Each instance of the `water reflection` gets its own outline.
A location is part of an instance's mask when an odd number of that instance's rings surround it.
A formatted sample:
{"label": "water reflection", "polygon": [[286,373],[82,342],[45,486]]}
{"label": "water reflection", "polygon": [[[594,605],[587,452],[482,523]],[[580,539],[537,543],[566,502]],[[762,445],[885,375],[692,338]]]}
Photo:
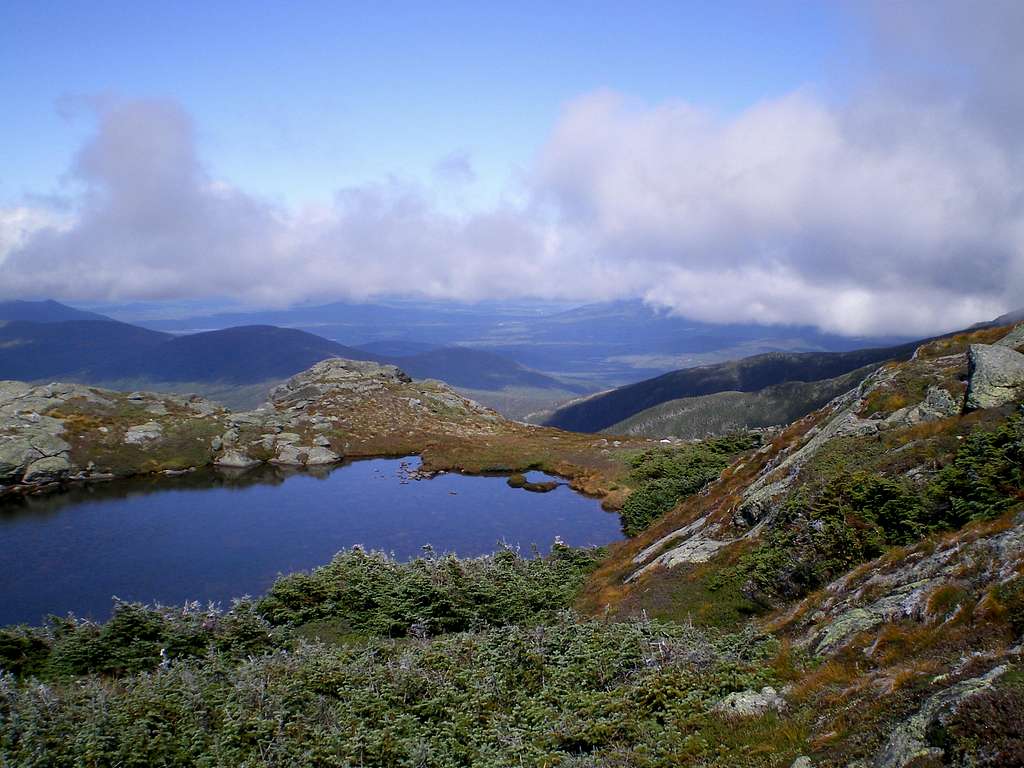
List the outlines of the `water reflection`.
{"label": "water reflection", "polygon": [[[391,552],[403,559],[415,556],[424,545],[470,557],[492,551],[499,542],[546,550],[557,535],[571,545],[599,545],[621,537],[617,516],[602,511],[598,502],[561,487],[546,495],[508,488],[504,478],[445,474],[429,480],[410,481],[408,472],[418,464],[417,459],[378,459],[312,472],[266,467],[240,472],[206,470],[173,477],[142,478],[77,487],[63,493],[0,503],[0,624],[26,621],[36,624],[44,614],[72,612],[102,618],[108,615],[113,594],[123,599],[177,603],[190,599],[226,601],[239,595],[263,593],[277,574],[324,564],[337,550],[358,544]],[[545,479],[541,473],[531,473],[531,480]]]}
{"label": "water reflection", "polygon": [[0,498],[0,521],[27,515],[42,517],[60,513],[67,508],[94,501],[122,500],[164,491],[184,492],[217,489],[242,489],[254,486],[279,486],[291,477],[300,475],[312,479],[327,480],[333,471],[355,462],[329,467],[313,467],[306,469],[261,465],[248,469],[206,468],[180,474],[141,476],[104,482],[71,485],[62,491],[31,496]]}

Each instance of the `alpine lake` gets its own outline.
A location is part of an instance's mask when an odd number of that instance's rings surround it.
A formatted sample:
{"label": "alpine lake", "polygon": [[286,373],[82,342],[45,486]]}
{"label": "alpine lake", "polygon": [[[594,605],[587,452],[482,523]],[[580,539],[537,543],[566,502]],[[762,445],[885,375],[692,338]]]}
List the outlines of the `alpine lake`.
{"label": "alpine lake", "polygon": [[[0,624],[39,624],[48,616],[69,614],[101,621],[109,617],[116,600],[173,605],[193,601],[230,605],[231,598],[262,595],[279,575],[327,564],[338,551],[356,546],[384,551],[401,560],[415,558],[427,548],[468,558],[490,553],[503,546],[546,553],[557,538],[570,546],[599,546],[623,537],[618,516],[603,510],[599,501],[574,492],[563,481],[546,494],[510,487],[505,476],[475,476],[447,473],[428,478],[418,472],[418,458],[361,460],[321,471],[290,472],[268,467],[243,473],[202,470],[175,477],[140,478],[74,487],[56,494],[0,500]],[[526,475],[531,483],[558,480],[536,471]]]}

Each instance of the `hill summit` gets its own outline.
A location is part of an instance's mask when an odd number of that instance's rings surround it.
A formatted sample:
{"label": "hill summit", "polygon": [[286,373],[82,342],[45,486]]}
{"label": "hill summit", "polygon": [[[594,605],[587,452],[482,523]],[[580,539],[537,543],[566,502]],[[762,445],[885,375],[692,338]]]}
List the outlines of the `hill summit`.
{"label": "hill summit", "polygon": [[207,466],[236,470],[267,464],[285,467],[329,466],[354,457],[422,455],[424,470],[519,471],[542,467],[567,477],[577,486],[605,496],[621,468],[625,452],[648,441],[621,442],[616,446],[594,436],[576,436],[510,421],[436,380],[414,381],[395,365],[329,357],[272,389],[268,403],[258,409],[236,412],[197,396],[147,392],[123,392],[70,383],[35,385],[14,381],[0,382],[0,495],[32,492],[64,485],[160,472],[180,472]]}

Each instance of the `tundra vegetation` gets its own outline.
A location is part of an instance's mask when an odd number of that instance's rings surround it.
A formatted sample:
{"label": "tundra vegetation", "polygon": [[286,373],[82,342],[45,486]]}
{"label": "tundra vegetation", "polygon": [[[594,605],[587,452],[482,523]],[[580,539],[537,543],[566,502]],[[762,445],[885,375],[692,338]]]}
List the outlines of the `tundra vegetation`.
{"label": "tundra vegetation", "polygon": [[635,536],[671,509],[682,499],[696,493],[718,477],[725,468],[741,453],[760,444],[760,436],[755,433],[743,433],[677,446],[652,448],[630,459],[631,471],[627,481],[633,489],[620,510],[624,532],[629,536]]}
{"label": "tundra vegetation", "polygon": [[[982,329],[923,346],[911,360],[881,366],[853,390],[762,440],[750,434],[682,445],[590,443],[626,463],[601,475],[603,492],[624,496],[622,514],[631,537],[602,551],[555,547],[543,556],[504,550],[484,559],[462,560],[428,551],[412,562],[398,563],[378,553],[350,550],[316,571],[282,577],[264,597],[237,601],[231,608],[119,606],[103,626],[70,618],[0,630],[0,763],[22,766],[190,765],[371,766],[879,766],[1024,766],[1024,381],[1007,388],[996,371],[981,372],[999,385],[984,408],[964,408],[980,377],[971,345],[999,343],[1010,329]],[[486,432],[479,469],[528,469],[538,459],[504,467],[499,434]],[[556,434],[544,433],[545,462],[557,465]],[[579,438],[565,436],[567,454],[582,448]]]}

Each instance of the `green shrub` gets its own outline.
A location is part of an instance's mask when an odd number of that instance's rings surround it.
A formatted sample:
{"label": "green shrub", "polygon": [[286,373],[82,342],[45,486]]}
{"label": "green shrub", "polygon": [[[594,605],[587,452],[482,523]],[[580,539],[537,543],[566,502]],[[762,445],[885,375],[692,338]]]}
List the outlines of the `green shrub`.
{"label": "green shrub", "polygon": [[71,618],[52,617],[49,626],[38,628],[21,627],[0,630],[0,669],[21,676],[33,675],[51,680],[90,674],[118,676],[155,669],[161,663],[200,657],[211,651],[219,652],[227,658],[241,658],[283,645],[285,635],[275,636],[273,628],[254,611],[252,604],[239,602],[226,613],[214,610],[199,610],[195,604],[180,608],[153,608],[131,603],[118,603],[110,620],[103,625]]}
{"label": "green shrub", "polygon": [[213,654],[115,680],[97,676],[46,686],[0,677],[0,764],[24,766],[334,765],[341,766],[509,767],[523,765],[745,766],[778,765],[791,748],[785,741],[776,754],[765,754],[766,733],[758,723],[732,723],[725,733],[698,740],[701,730],[720,723],[710,708],[730,692],[779,684],[766,660],[778,649],[773,640],[753,633],[721,637],[684,626],[646,622],[581,621],[564,614],[547,627],[507,626],[425,640],[372,639],[364,646],[329,646],[310,642],[238,662]]}
{"label": "green shrub", "polygon": [[720,476],[721,472],[734,460],[737,454],[760,444],[760,437],[752,433],[741,433],[678,447],[651,449],[632,459],[632,469],[629,479],[635,489],[626,500],[620,513],[624,534],[634,537],[675,506],[682,499],[695,493]]}
{"label": "green shrub", "polygon": [[996,518],[1024,498],[1024,418],[1019,413],[995,430],[976,430],[966,437],[952,461],[940,471],[929,489],[933,524],[953,528],[960,527],[969,521]]}
{"label": "green shrub", "polygon": [[[0,630],[0,671],[58,679],[91,674],[118,676],[152,670],[169,663],[213,653],[233,660],[293,646],[294,636],[352,637],[430,635],[505,624],[536,624],[551,619],[571,604],[582,581],[604,556],[601,549],[576,550],[557,544],[548,556],[525,559],[507,548],[489,557],[465,560],[432,554],[404,564],[381,554],[353,550],[341,553],[329,564],[310,573],[296,573],[279,579],[259,603],[239,601],[227,612],[190,605],[183,608],[150,607],[120,602],[105,625],[71,618],[52,618],[49,626],[41,628],[15,627]],[[318,625],[316,633],[304,630],[311,622]]]}
{"label": "green shrub", "polygon": [[330,622],[338,635],[375,635],[397,637],[413,633],[440,634],[491,625],[541,622],[570,605],[585,576],[594,569],[603,555],[603,549],[576,550],[556,544],[547,557],[524,558],[507,548],[492,556],[461,560],[452,556],[439,556],[429,553],[408,563],[398,562],[382,553],[354,549],[339,553],[331,563],[308,573],[298,573],[280,578],[258,605],[259,612],[273,624],[298,626],[312,622]]}
{"label": "green shrub", "polygon": [[860,563],[880,555],[887,544],[904,543],[917,539],[923,530],[921,505],[915,492],[899,481],[871,474],[860,473],[837,478],[814,494],[797,493],[786,501],[772,530],[755,550],[741,559],[738,569],[749,580],[748,591],[763,602],[778,598],[793,599],[808,593]]}
{"label": "green shrub", "polygon": [[18,675],[37,674],[41,669],[49,654],[50,648],[46,641],[30,628],[26,627],[8,627],[0,629],[0,670],[6,670]]}
{"label": "green shrub", "polygon": [[998,585],[995,590],[996,599],[1006,608],[1006,619],[1014,633],[1019,637],[1024,637],[1024,576],[1016,576],[1011,579]]}

